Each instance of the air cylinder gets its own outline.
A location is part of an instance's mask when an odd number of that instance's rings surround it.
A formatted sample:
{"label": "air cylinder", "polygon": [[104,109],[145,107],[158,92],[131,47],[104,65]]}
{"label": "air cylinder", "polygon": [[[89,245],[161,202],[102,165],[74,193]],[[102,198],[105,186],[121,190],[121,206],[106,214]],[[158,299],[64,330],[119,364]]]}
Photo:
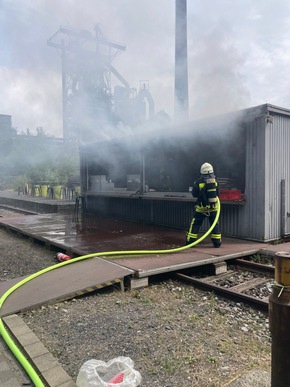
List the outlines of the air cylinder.
{"label": "air cylinder", "polygon": [[277,252],[275,255],[275,283],[269,299],[269,316],[270,330],[272,338],[271,361],[271,387],[281,387],[290,386],[290,305],[290,253],[286,252]]}

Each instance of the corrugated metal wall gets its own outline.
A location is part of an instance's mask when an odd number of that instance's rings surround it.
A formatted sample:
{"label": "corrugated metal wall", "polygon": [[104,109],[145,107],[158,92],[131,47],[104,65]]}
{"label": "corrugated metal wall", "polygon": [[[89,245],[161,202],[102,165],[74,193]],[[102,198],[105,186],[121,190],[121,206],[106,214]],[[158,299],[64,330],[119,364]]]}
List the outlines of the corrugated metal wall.
{"label": "corrugated metal wall", "polygon": [[[283,237],[282,233],[283,227],[282,223],[285,218],[284,226],[286,233],[290,233],[290,220],[286,213],[290,210],[290,118],[290,112],[285,109],[273,107],[272,105],[263,105],[258,109],[252,108],[254,114],[251,119],[245,122],[247,139],[246,144],[246,188],[245,192],[246,200],[244,209],[240,214],[239,220],[238,235],[244,238],[265,241],[275,240]],[[281,213],[282,204],[281,201],[281,181],[285,179],[285,214]]]}
{"label": "corrugated metal wall", "polygon": [[273,118],[273,123],[268,122],[266,126],[266,156],[265,163],[266,169],[265,206],[265,238],[272,239],[280,238],[283,227],[282,222],[285,218],[285,232],[290,233],[290,219],[286,213],[282,214],[281,191],[281,181],[285,179],[285,206],[284,211],[287,213],[290,209],[290,199],[289,195],[290,181],[290,117],[287,115],[279,114],[270,111],[270,113]]}
{"label": "corrugated metal wall", "polygon": [[193,213],[193,207],[192,202],[181,201],[183,202],[176,201],[130,198],[110,197],[87,195],[86,200],[86,206],[89,213],[99,213],[118,217],[129,220],[138,221],[169,227],[184,229],[187,229]]}
{"label": "corrugated metal wall", "polygon": [[[182,201],[147,199],[94,196],[87,195],[87,204],[88,212],[108,215],[134,221],[141,221],[147,223],[186,230],[187,231],[192,218],[194,209],[192,201]],[[220,222],[223,234],[234,237],[239,236],[239,215],[244,206],[240,204],[221,204],[221,215]],[[209,223],[205,221],[200,231],[208,230]]]}
{"label": "corrugated metal wall", "polygon": [[[236,124],[244,128],[246,152],[245,169],[245,202],[241,204],[222,204],[220,222],[222,231],[224,235],[259,241],[268,241],[278,239],[282,237],[281,233],[283,229],[290,234],[290,217],[286,217],[288,211],[290,214],[290,111],[266,104],[258,107],[247,109]],[[110,215],[132,220],[141,221],[174,228],[187,229],[193,213],[192,202],[184,200],[148,199],[94,196],[87,193],[87,211],[93,213],[102,212]],[[285,202],[283,208],[281,200],[281,180],[285,180]],[[83,167],[82,172],[85,176],[87,159],[83,156]],[[285,212],[281,214],[281,208]]]}
{"label": "corrugated metal wall", "polygon": [[245,122],[246,148],[246,169],[245,200],[245,205],[239,216],[238,232],[237,235],[243,238],[257,240],[264,240],[265,215],[264,211],[265,203],[265,123],[265,115],[259,115]]}
{"label": "corrugated metal wall", "polygon": [[226,204],[221,203],[221,208],[220,225],[222,232],[223,235],[226,235],[232,237],[240,237],[240,215],[241,213],[244,209],[244,205]]}

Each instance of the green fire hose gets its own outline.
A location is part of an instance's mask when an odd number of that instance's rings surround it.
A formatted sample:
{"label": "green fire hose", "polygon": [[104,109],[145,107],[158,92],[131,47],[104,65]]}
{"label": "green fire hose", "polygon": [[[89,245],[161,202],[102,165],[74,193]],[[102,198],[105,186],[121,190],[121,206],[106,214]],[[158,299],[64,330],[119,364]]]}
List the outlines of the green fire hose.
{"label": "green fire hose", "polygon": [[[176,248],[163,250],[142,250],[120,251],[102,252],[84,255],[73,259],[56,264],[41,270],[25,278],[13,286],[0,297],[0,311],[8,296],[16,290],[28,282],[41,275],[58,268],[80,261],[98,256],[106,257],[110,256],[127,255],[138,255],[161,254],[176,253],[190,248],[204,240],[212,231],[218,221],[220,214],[220,202],[218,199],[218,207],[216,216],[214,222],[205,234],[191,244]],[[13,354],[26,372],[36,387],[45,387],[45,385],[33,367],[15,343],[9,334],[4,325],[2,318],[0,318],[0,334],[10,349]]]}

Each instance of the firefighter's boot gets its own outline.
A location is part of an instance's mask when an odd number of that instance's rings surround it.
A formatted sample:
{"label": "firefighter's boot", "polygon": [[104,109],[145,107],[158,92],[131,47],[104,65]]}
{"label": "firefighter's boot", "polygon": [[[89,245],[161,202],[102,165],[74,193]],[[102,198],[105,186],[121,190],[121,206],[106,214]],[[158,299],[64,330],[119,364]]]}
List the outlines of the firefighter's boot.
{"label": "firefighter's boot", "polygon": [[[186,236],[186,240],[185,245],[187,245],[191,244],[197,240],[197,234],[193,234],[188,232]],[[194,247],[193,245],[192,247]]]}
{"label": "firefighter's boot", "polygon": [[219,248],[221,245],[221,240],[216,239],[212,239],[212,241],[214,248]]}

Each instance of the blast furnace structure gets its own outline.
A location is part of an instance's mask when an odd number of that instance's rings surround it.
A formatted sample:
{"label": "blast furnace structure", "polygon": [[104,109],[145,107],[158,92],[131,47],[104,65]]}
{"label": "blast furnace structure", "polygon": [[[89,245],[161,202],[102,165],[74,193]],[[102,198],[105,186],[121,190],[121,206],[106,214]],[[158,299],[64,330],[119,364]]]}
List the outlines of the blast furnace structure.
{"label": "blast furnace structure", "polygon": [[135,127],[154,117],[155,111],[154,101],[149,89],[149,81],[140,81],[140,90],[131,87],[127,81],[112,64],[114,58],[126,50],[125,45],[106,39],[97,24],[93,32],[85,30],[77,31],[62,26],[46,43],[51,47],[56,48],[61,57],[62,63],[62,91],[63,113],[63,135],[64,141],[79,142],[90,142],[95,137],[102,138],[104,131],[107,135],[110,130],[114,133],[120,125]]}

